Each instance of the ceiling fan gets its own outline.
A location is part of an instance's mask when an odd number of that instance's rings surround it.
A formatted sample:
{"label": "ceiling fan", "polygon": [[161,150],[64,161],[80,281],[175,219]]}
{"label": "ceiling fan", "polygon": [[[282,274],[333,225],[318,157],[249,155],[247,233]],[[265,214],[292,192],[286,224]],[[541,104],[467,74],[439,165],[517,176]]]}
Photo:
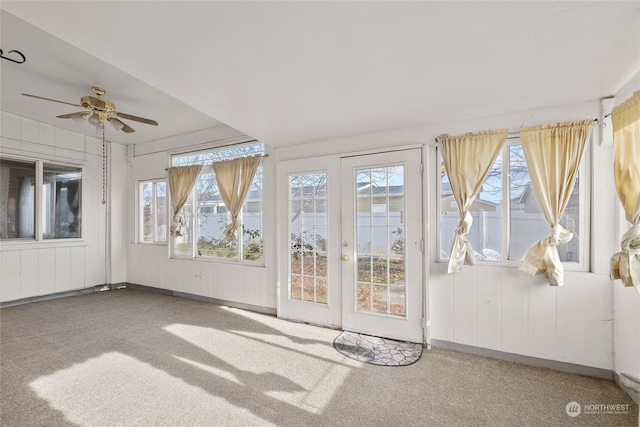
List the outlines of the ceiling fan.
{"label": "ceiling fan", "polygon": [[103,88],[93,86],[92,89],[96,96],[82,96],[79,104],[72,103],[34,95],[23,93],[22,95],[77,107],[84,108],[84,111],[55,116],[59,118],[71,118],[76,124],[80,124],[85,120],[96,127],[97,132],[104,127],[105,120],[111,123],[115,129],[129,134],[136,131],[125,123],[119,118],[131,120],[155,126],[159,124],[154,120],[123,113],[116,111],[114,103],[102,97],[106,92]]}

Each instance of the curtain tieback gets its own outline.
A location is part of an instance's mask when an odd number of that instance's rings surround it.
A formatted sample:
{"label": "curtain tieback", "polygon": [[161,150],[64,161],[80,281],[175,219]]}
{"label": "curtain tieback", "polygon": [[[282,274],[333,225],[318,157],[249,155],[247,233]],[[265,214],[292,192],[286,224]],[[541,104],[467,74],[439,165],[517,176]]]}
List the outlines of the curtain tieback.
{"label": "curtain tieback", "polygon": [[233,216],[231,221],[225,228],[223,233],[227,239],[231,240],[235,240],[236,238],[236,231],[240,226],[240,225],[238,221],[237,216]]}
{"label": "curtain tieback", "polygon": [[615,254],[611,257],[610,266],[610,276],[611,280],[619,279],[623,281],[624,286],[635,286],[640,293],[640,224],[635,224],[623,236],[621,242],[621,247],[622,251]]}
{"label": "curtain tieback", "polygon": [[463,215],[461,211],[461,218],[459,224],[456,228],[448,265],[448,273],[454,273],[459,272],[463,264],[472,265],[474,264],[473,251],[469,241],[464,237],[468,233],[473,221],[471,214],[466,210]]}
{"label": "curtain tieback", "polygon": [[550,235],[548,238],[548,244],[552,246],[556,246],[559,244],[563,244],[569,242],[573,237],[573,232],[567,230],[563,228],[560,224],[557,224],[550,229]]}
{"label": "curtain tieback", "polygon": [[186,224],[184,217],[180,214],[175,214],[173,218],[173,223],[170,228],[170,234],[176,237],[185,235],[184,234],[184,228]]}
{"label": "curtain tieback", "polygon": [[622,237],[621,242],[621,249],[625,252],[629,253],[630,257],[633,253],[635,255],[640,254],[640,224],[636,224],[631,227]]}
{"label": "curtain tieback", "polygon": [[455,233],[460,236],[464,236],[464,235],[468,234],[469,231],[473,222],[473,219],[471,215],[468,211],[464,211],[464,217],[461,212],[461,218],[458,225],[455,230]]}

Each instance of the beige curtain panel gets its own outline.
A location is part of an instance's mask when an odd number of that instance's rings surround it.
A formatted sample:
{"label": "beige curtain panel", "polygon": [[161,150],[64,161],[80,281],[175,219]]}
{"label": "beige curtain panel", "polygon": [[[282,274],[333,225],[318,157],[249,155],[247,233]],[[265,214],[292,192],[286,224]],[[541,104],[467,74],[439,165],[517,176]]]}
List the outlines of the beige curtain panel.
{"label": "beige curtain panel", "polygon": [[528,250],[524,257],[520,270],[532,276],[536,274],[545,274],[551,285],[558,286],[563,285],[563,268],[558,254],[557,245],[571,241],[573,233],[563,228],[559,223],[571,195],[585,148],[594,120],[581,121],[520,128],[520,137],[535,194],[540,208],[550,227],[550,236],[541,239]]}
{"label": "beige curtain panel", "polygon": [[458,205],[460,218],[459,224],[454,232],[454,238],[448,264],[448,273],[455,273],[460,271],[463,264],[474,265],[473,251],[469,242],[466,238],[473,221],[469,209],[508,135],[508,128],[499,130],[469,133],[459,136],[442,135],[437,138],[445,169],[449,179],[454,197]]}
{"label": "beige curtain panel", "polygon": [[173,220],[170,229],[171,236],[177,237],[184,235],[185,221],[181,211],[197,179],[202,168],[201,164],[193,166],[173,167],[168,169],[169,188],[171,197],[173,212]]}
{"label": "beige curtain panel", "polygon": [[614,139],[614,173],[615,183],[619,197],[625,212],[625,217],[632,227],[622,236],[621,245],[621,251],[612,256],[610,266],[610,276],[612,280],[620,279],[625,286],[635,286],[636,290],[640,293],[640,90],[627,100],[612,111],[612,116]]}
{"label": "beige curtain panel", "polygon": [[263,156],[252,156],[214,163],[213,165],[219,190],[224,203],[231,215],[231,222],[225,227],[224,234],[226,238],[232,240],[236,239],[236,231],[240,226],[238,218],[245,200],[249,192],[258,167]]}

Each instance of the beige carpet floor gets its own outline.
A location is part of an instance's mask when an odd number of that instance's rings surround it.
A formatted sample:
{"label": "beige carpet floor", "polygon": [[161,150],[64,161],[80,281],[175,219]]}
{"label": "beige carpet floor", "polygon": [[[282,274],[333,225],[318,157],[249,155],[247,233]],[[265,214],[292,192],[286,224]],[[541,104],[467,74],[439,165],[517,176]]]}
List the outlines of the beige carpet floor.
{"label": "beige carpet floor", "polygon": [[[447,350],[425,350],[419,362],[405,367],[381,367],[358,362],[339,354],[331,345],[339,331],[280,320],[271,316],[138,290],[123,289],[0,309],[0,426],[15,426],[361,426],[638,426],[638,408],[613,382],[568,374]],[[605,410],[585,411],[591,405],[616,405],[627,410],[607,414]],[[570,418],[564,408],[572,401],[582,404],[582,414]]]}

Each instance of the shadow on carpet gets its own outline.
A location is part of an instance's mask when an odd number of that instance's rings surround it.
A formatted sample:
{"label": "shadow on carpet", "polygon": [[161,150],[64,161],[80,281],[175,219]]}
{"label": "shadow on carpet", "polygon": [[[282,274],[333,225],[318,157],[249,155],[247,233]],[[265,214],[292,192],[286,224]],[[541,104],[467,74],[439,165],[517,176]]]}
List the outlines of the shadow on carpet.
{"label": "shadow on carpet", "polygon": [[347,357],[363,362],[375,365],[386,366],[405,366],[410,365],[418,361],[422,354],[422,344],[416,343],[397,341],[389,339],[370,336],[346,331],[344,331],[336,337],[333,343],[334,348],[340,353]]}

